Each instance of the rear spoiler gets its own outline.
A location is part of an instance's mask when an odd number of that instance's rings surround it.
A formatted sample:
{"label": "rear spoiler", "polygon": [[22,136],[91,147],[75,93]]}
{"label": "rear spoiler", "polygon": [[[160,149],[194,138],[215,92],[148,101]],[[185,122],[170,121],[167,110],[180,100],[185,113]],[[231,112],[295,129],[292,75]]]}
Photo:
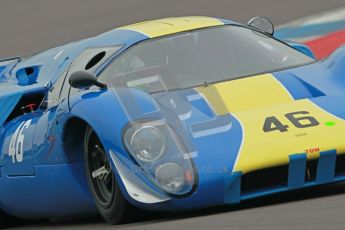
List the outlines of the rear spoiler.
{"label": "rear spoiler", "polygon": [[21,58],[19,57],[15,57],[11,58],[8,58],[0,60],[0,80],[4,78],[5,78],[4,74],[9,71],[19,62],[20,62]]}

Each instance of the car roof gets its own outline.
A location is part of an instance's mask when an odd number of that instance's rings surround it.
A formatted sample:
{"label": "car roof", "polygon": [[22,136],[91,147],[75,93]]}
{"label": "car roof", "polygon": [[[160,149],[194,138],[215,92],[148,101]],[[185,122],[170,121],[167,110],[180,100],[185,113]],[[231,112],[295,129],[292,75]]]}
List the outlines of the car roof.
{"label": "car roof", "polygon": [[218,26],[226,24],[229,24],[230,21],[226,21],[221,19],[211,17],[199,16],[191,16],[187,17],[173,17],[147,21],[125,26],[115,29],[118,30],[126,30],[135,31],[140,33],[150,38],[154,38],[157,37],[171,34],[185,31],[198,29],[207,27]]}

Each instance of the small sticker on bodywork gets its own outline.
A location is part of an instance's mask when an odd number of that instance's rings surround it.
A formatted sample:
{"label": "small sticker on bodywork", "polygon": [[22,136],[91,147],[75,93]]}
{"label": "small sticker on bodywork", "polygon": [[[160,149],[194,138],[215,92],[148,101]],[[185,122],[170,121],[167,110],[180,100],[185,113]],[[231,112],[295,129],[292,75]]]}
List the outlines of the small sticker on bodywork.
{"label": "small sticker on bodywork", "polygon": [[320,152],[320,148],[319,147],[316,147],[312,148],[305,150],[307,154],[319,153]]}

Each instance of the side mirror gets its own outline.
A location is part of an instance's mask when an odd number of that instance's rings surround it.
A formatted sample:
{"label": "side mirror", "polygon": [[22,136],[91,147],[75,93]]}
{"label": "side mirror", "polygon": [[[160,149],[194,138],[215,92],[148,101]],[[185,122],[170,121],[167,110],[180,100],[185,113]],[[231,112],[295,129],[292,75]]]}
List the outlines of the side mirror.
{"label": "side mirror", "polygon": [[86,88],[90,87],[94,85],[99,87],[100,88],[106,88],[106,85],[102,83],[98,82],[98,80],[96,76],[89,72],[83,70],[79,70],[71,74],[70,78],[69,79],[69,83],[71,86],[71,87],[79,89]]}
{"label": "side mirror", "polygon": [[255,17],[251,19],[250,19],[247,24],[248,26],[256,29],[267,34],[272,35],[274,34],[274,26],[272,22],[268,18],[264,17]]}

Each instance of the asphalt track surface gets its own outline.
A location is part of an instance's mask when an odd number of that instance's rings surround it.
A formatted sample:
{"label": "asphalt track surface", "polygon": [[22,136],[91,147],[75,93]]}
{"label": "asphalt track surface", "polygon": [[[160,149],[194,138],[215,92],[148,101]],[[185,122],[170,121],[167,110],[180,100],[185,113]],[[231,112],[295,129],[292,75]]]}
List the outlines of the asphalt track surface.
{"label": "asphalt track surface", "polygon": [[[282,23],[312,14],[345,6],[345,0],[212,0],[85,0],[0,0],[0,57],[19,56],[26,56],[47,48],[101,33],[121,25],[149,19],[172,16],[203,15],[222,17],[244,22],[254,16],[262,15],[270,17],[276,25]],[[133,219],[131,223],[118,226],[108,226],[100,218],[92,219],[87,218],[64,220],[56,220],[24,226],[19,228],[42,229],[46,228],[71,229],[163,229],[259,229],[266,230],[275,229],[301,229],[306,230],[345,229],[345,184],[337,184],[287,193],[248,201],[236,206],[215,208],[199,211],[176,214],[160,214],[148,213],[142,214]]]}

